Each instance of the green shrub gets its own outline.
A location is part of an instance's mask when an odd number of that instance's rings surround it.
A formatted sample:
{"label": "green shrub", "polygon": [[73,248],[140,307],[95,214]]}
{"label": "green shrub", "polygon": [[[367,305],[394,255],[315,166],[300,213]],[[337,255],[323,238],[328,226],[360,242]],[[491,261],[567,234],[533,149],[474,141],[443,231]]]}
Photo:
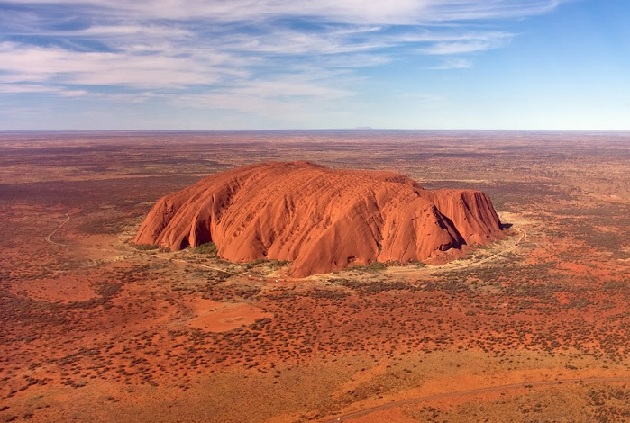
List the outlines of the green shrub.
{"label": "green shrub", "polygon": [[196,254],[205,255],[216,256],[217,252],[217,248],[215,244],[211,242],[207,242],[209,243],[202,244],[198,246],[193,249],[193,253]]}
{"label": "green shrub", "polygon": [[353,267],[353,270],[362,271],[372,273],[376,273],[381,271],[387,268],[387,264],[375,261],[374,261],[364,266],[357,266]]}

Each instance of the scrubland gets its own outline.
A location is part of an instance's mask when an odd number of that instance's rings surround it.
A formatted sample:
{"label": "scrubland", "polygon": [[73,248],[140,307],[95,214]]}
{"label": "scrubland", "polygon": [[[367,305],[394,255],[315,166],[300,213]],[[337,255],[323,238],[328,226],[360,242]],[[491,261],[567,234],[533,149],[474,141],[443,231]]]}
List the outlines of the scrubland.
{"label": "scrubland", "polygon": [[[0,133],[0,389],[0,421],[194,421],[249,422],[350,421],[358,422],[575,421],[623,422],[630,417],[630,133],[426,132],[350,131],[346,132],[40,133]],[[308,160],[328,166],[393,170],[409,175],[427,188],[474,188],[489,193],[509,236],[487,247],[465,250],[465,257],[445,265],[372,266],[298,279],[286,277],[287,262],[230,263],[220,258],[211,246],[174,252],[131,244],[142,219],[160,196],[185,187],[207,175],[239,165],[268,160]]]}

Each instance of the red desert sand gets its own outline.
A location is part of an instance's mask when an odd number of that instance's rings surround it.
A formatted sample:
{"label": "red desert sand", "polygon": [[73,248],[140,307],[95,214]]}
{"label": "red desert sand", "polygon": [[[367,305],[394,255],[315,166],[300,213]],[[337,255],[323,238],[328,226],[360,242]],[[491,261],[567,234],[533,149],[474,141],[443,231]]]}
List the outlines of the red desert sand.
{"label": "red desert sand", "polygon": [[236,262],[246,262],[258,259],[273,259],[292,262],[289,273],[296,277],[339,270],[349,266],[393,262],[401,263],[443,260],[456,255],[464,245],[484,245],[502,236],[501,223],[489,197],[481,191],[447,189],[427,190],[406,176],[390,172],[325,168],[305,162],[268,163],[242,167],[210,176],[180,192],[167,195],[157,202],[142,225],[135,239],[136,244],[149,244],[167,247],[174,251],[211,242],[215,244],[221,257]]}

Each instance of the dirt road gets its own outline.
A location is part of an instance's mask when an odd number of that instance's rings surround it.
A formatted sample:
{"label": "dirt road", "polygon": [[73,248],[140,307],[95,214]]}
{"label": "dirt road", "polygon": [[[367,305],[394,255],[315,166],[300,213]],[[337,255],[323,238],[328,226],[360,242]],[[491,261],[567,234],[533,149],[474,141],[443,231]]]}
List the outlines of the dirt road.
{"label": "dirt road", "polygon": [[323,420],[322,423],[334,423],[348,419],[366,416],[372,413],[402,406],[449,399],[459,399],[483,394],[496,393],[518,389],[540,387],[557,385],[575,383],[585,384],[596,383],[607,383],[630,382],[630,375],[623,377],[582,378],[575,378],[559,379],[539,381],[531,381],[502,385],[479,388],[469,390],[455,391],[436,394],[401,400],[337,416],[331,419]]}
{"label": "dirt road", "polygon": [[51,244],[60,246],[67,247],[67,245],[56,242],[51,239],[52,236],[67,223],[70,219],[70,215],[66,212],[66,220],[64,221],[55,229],[45,238],[47,242],[51,243]]}

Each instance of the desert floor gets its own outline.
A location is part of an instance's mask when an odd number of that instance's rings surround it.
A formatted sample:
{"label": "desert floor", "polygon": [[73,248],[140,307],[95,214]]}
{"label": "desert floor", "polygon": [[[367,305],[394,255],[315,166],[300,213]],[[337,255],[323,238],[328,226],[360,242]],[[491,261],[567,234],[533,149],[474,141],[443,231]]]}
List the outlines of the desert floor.
{"label": "desert floor", "polygon": [[[470,422],[487,421],[630,422],[630,133],[322,131],[318,132],[60,133],[1,133],[0,143],[0,421],[199,422]],[[135,247],[130,241],[156,199],[193,183],[207,175],[239,165],[269,160],[306,160],[329,166],[392,170],[407,174],[427,188],[475,188],[488,193],[507,228],[505,239],[486,247],[466,250],[463,258],[445,265],[371,266],[301,279],[287,278],[285,262],[228,263],[203,246],[177,252]]]}

